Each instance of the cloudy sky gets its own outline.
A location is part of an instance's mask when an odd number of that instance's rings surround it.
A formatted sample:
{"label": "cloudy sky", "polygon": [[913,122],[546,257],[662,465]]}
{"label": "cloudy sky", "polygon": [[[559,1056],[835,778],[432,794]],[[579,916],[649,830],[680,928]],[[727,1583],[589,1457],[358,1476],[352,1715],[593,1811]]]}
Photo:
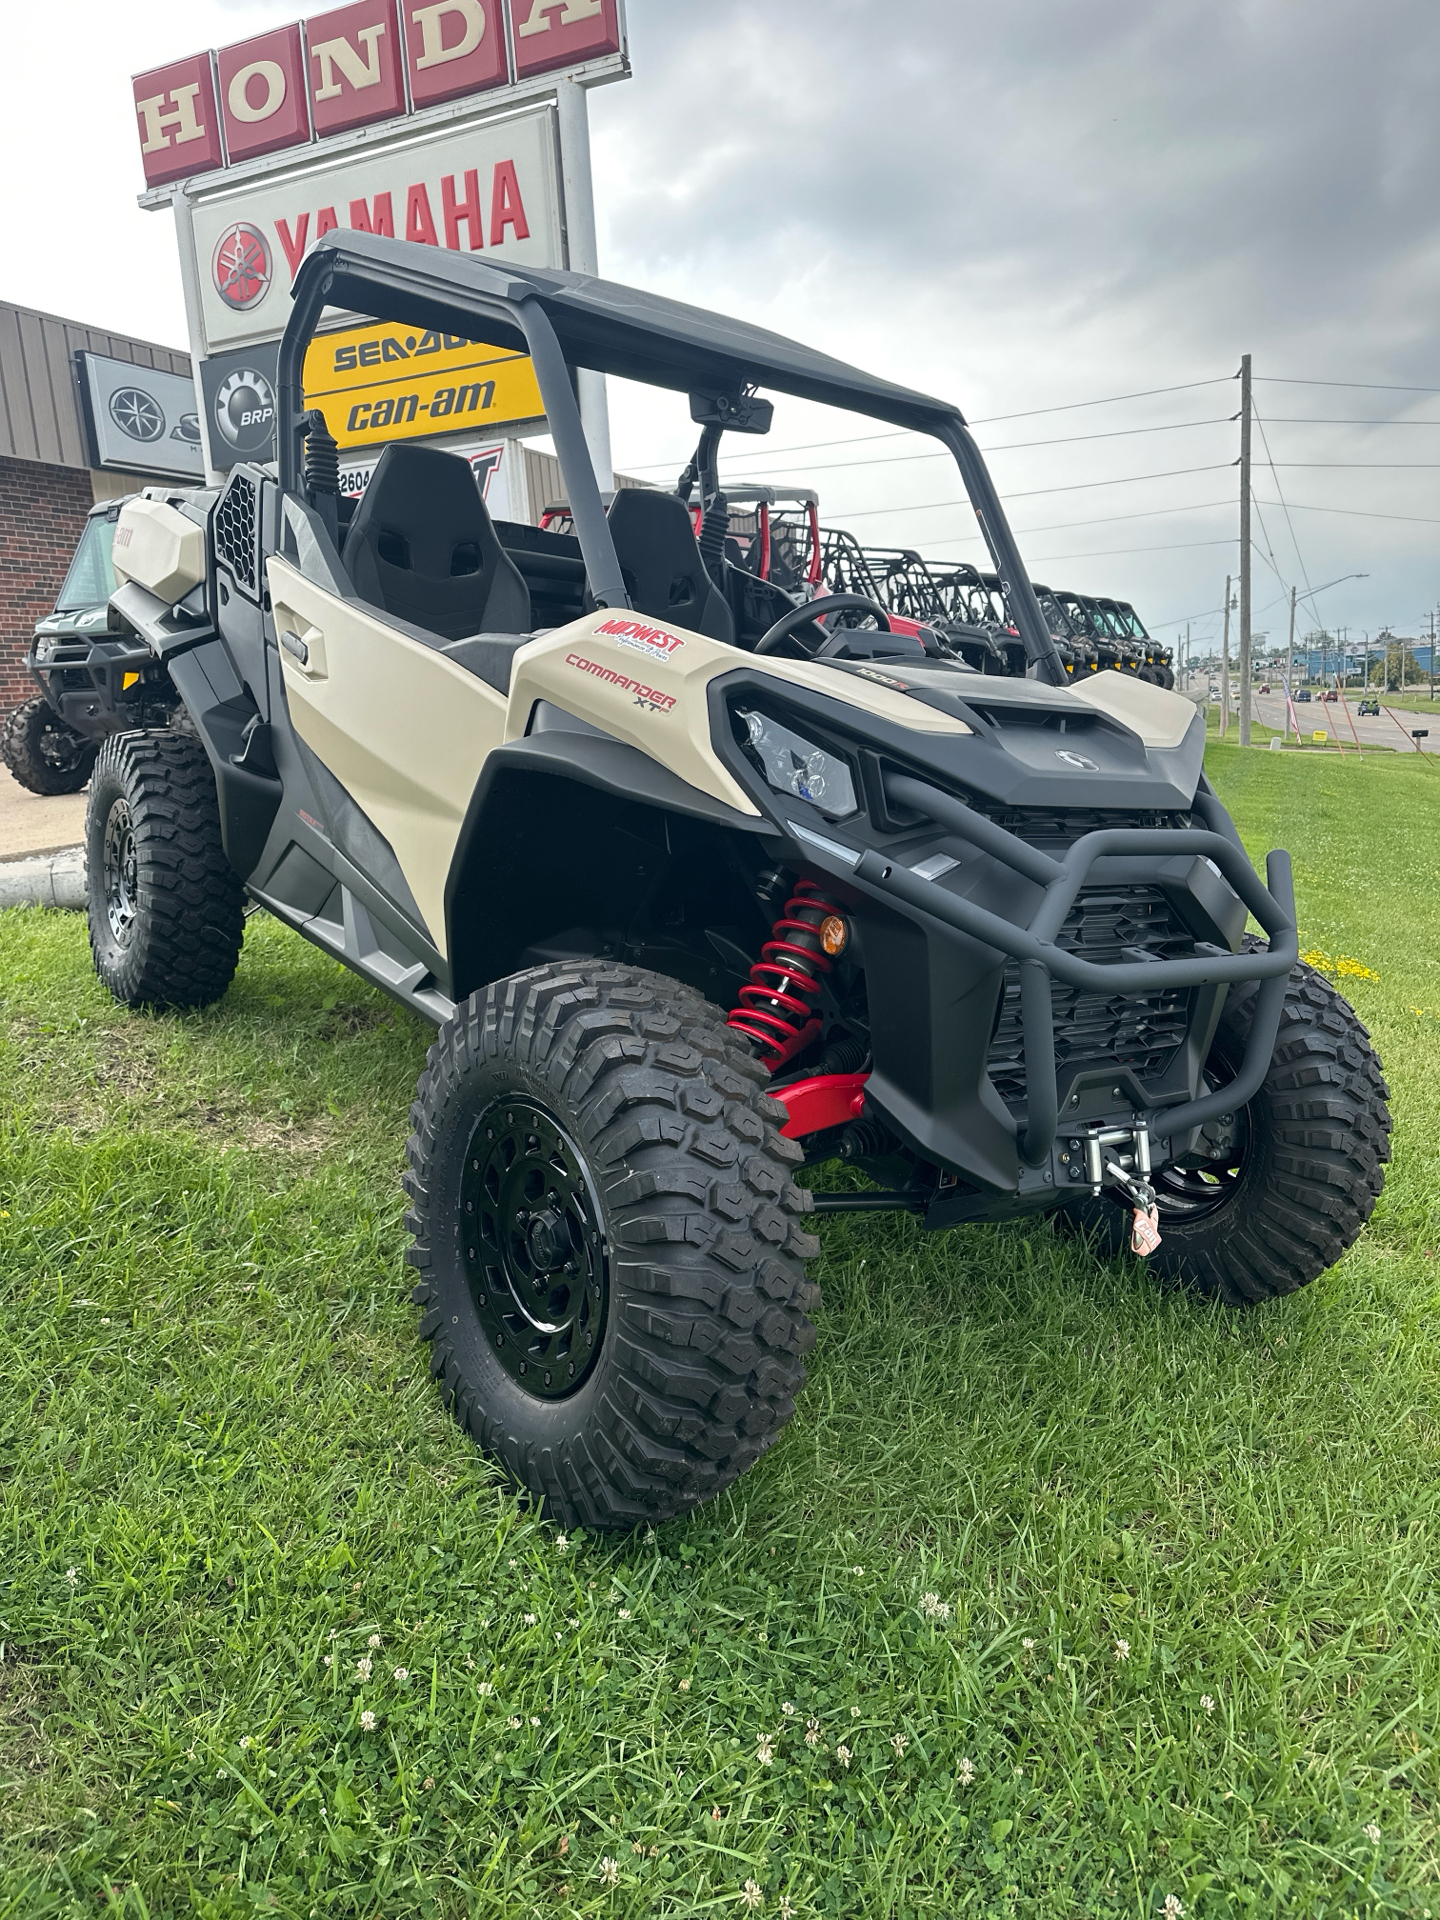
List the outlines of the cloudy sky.
{"label": "cloudy sky", "polygon": [[[1440,597],[1440,223],[1436,199],[1440,8],[1421,0],[1009,0],[1002,8],[952,0],[628,1],[634,79],[594,94],[591,108],[603,272],[748,317],[960,404],[975,422],[1036,578],[1130,598],[1168,638],[1191,616],[1197,642],[1216,629],[1225,573],[1235,566],[1238,357],[1252,353],[1264,436],[1255,446],[1260,516],[1255,625],[1283,633],[1282,595],[1358,571],[1369,575],[1317,599],[1328,624],[1415,632]],[[0,88],[9,209],[4,297],[180,345],[185,333],[169,214],[143,214],[128,74],[297,15],[288,0],[78,0],[65,10],[62,78],[51,8],[25,9]],[[954,472],[909,438],[814,448],[874,428],[781,404],[770,442],[750,442],[730,473],[818,486],[824,515],[870,542],[980,558]],[[660,478],[688,452],[686,427],[615,394],[616,464]]]}

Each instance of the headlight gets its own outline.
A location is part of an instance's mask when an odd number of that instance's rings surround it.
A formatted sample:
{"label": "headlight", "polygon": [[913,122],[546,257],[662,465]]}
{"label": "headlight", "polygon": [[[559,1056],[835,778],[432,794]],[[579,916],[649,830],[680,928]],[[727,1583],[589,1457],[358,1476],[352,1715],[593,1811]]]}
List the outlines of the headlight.
{"label": "headlight", "polygon": [[851,771],[845,759],[809,740],[768,715],[757,711],[738,709],[736,716],[748,735],[748,745],[773,790],[802,798],[829,814],[842,817],[856,811],[857,804]]}

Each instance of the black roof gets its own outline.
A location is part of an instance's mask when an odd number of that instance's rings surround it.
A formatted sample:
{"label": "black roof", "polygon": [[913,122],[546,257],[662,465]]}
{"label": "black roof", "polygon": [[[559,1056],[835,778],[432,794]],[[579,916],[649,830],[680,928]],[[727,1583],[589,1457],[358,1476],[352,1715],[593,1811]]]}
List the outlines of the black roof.
{"label": "black roof", "polygon": [[529,267],[338,228],[319,239],[299,271],[295,296],[317,275],[328,276],[328,302],[379,319],[426,323],[451,333],[524,351],[526,339],[496,308],[534,299],[546,313],[568,363],[684,392],[706,390],[733,392],[748,383],[921,430],[964,422],[957,407],[883,380],[761,328],[594,276]]}

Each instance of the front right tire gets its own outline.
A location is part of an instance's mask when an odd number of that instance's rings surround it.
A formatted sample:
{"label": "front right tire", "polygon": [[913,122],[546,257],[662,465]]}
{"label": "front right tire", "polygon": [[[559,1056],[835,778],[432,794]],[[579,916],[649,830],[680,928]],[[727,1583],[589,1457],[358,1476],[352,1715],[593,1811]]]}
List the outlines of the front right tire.
{"label": "front right tire", "polygon": [[677,982],[618,963],[570,962],[529,969],[473,995],[440,1030],[416,1092],[406,1178],[422,1333],[455,1418],[555,1520],[610,1530],[665,1520],[715,1496],[758,1460],[792,1415],[814,1333],[808,1315],[819,1295],[803,1271],[819,1244],[800,1224],[811,1201],[789,1178],[802,1153],[778,1132],[785,1111],[764,1093],[765,1073],[725,1027],[723,1013]]}

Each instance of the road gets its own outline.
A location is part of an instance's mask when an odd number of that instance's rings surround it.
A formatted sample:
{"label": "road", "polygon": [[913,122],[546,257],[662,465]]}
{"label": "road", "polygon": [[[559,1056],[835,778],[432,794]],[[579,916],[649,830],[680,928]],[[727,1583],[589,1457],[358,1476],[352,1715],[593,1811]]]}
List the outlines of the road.
{"label": "road", "polygon": [[[1321,703],[1317,693],[1310,703],[1298,703],[1294,710],[1304,739],[1320,729],[1329,733],[1331,740],[1350,750],[1358,737],[1361,746],[1387,747],[1397,751],[1440,752],[1440,721],[1393,708],[1394,719],[1385,710],[1383,698],[1380,716],[1358,716],[1359,694],[1353,691],[1343,702]],[[1255,694],[1252,711],[1255,719],[1278,732],[1288,727],[1283,694]],[[1412,740],[1410,728],[1428,729],[1428,738],[1421,742]],[[1237,723],[1232,714],[1232,737]]]}

